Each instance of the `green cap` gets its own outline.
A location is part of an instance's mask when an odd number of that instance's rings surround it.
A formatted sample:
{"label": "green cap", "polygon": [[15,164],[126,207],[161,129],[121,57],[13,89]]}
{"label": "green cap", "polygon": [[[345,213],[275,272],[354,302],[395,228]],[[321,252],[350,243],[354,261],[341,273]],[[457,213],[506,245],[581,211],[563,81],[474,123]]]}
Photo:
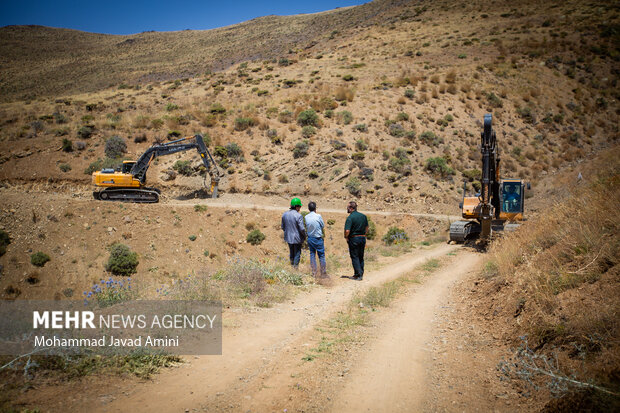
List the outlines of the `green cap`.
{"label": "green cap", "polygon": [[302,206],[301,200],[298,198],[296,197],[291,200],[291,206]]}

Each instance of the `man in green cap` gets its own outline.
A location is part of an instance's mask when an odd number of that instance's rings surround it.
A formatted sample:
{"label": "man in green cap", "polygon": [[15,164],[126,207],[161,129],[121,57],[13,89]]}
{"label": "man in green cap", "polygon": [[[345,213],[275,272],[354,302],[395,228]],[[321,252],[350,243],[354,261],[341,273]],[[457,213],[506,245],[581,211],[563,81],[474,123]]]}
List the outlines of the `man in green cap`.
{"label": "man in green cap", "polygon": [[302,244],[306,237],[306,233],[302,216],[299,211],[300,211],[302,204],[299,198],[296,197],[291,200],[290,209],[282,215],[281,227],[284,232],[284,240],[289,244],[290,261],[291,265],[296,269],[298,268],[301,254]]}

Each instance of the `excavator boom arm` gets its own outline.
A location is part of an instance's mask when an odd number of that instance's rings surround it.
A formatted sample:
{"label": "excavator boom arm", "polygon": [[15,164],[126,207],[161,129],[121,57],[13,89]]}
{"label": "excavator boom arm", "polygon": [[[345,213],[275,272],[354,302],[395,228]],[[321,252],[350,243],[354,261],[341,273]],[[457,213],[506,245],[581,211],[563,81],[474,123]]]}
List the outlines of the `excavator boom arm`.
{"label": "excavator boom arm", "polygon": [[212,179],[212,192],[217,193],[217,187],[219,180],[219,172],[213,159],[205,144],[201,135],[194,135],[196,136],[181,139],[163,144],[156,144],[147,149],[140,157],[133,166],[130,173],[143,184],[146,182],[146,173],[151,163],[155,158],[180,152],[195,149],[199,152],[204,165]]}

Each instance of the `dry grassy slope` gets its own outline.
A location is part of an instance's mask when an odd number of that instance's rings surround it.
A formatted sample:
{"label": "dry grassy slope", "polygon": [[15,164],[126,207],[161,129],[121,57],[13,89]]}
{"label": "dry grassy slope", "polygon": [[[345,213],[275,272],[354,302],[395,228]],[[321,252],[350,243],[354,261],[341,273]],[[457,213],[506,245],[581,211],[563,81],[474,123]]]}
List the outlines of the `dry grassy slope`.
{"label": "dry grassy slope", "polygon": [[0,100],[9,100],[97,90],[124,82],[163,80],[192,76],[211,70],[220,70],[240,61],[280,57],[288,54],[289,50],[306,47],[309,43],[324,40],[335,30],[342,31],[358,25],[367,26],[403,12],[397,7],[407,2],[396,0],[380,0],[357,7],[340,9],[315,14],[288,16],[267,16],[232,26],[206,31],[150,32],[124,36],[98,34],[36,26],[9,26],[0,28],[0,51],[1,61]]}
{"label": "dry grassy slope", "polygon": [[[618,137],[617,38],[617,12],[614,6],[592,5],[581,2],[540,4],[533,2],[498,4],[490,11],[483,2],[454,5],[449,1],[401,6],[383,2],[315,15],[288,17],[268,17],[206,34],[237,32],[249,37],[257,27],[270,27],[269,32],[297,33],[305,23],[316,30],[335,20],[339,26],[355,25],[363,15],[377,24],[354,28],[288,57],[294,64],[284,67],[270,61],[254,61],[211,75],[161,82],[147,82],[139,89],[105,89],[98,92],[2,104],[0,108],[0,178],[10,180],[47,180],[90,182],[83,170],[103,154],[104,141],[112,135],[128,136],[128,158],[136,158],[156,138],[163,138],[172,130],[187,135],[197,132],[209,134],[216,146],[236,141],[244,151],[245,162],[231,162],[221,188],[226,191],[290,194],[343,198],[351,196],[344,183],[371,167],[374,180],[361,180],[361,196],[372,201],[396,203],[397,207],[421,212],[442,211],[456,213],[462,171],[479,167],[477,144],[483,113],[492,110],[500,140],[505,174],[530,179],[534,184],[542,177],[604,145],[615,145]],[[302,128],[295,123],[296,114],[311,106],[319,111],[320,129],[309,140],[308,157],[293,159],[292,149],[302,138]],[[172,65],[185,38],[189,46],[199,42],[203,32],[142,33],[136,39],[169,38],[174,47],[163,48],[170,58],[148,57],[158,65]],[[151,185],[200,187],[201,178],[180,178],[166,184],[159,177],[178,159],[195,159],[195,154],[186,154],[161,159],[148,175]],[[425,171],[425,161],[432,156],[444,157],[457,174],[443,178]],[[389,162],[398,146],[407,149],[412,173],[396,170]],[[97,48],[119,47],[115,36],[89,35]],[[84,141],[85,150],[66,153],[59,151],[64,138]],[[349,110],[353,119],[350,125],[328,115],[327,106],[334,103],[336,113]],[[256,125],[240,132],[234,127],[237,117],[253,118]],[[415,134],[409,138],[390,135],[389,121]],[[96,127],[91,139],[78,138],[77,132],[85,123]],[[211,115],[212,103],[222,103],[227,113]],[[268,130],[273,130],[284,143],[272,144]],[[129,48],[151,44],[146,40],[126,43]],[[130,138],[145,135],[148,142],[134,144]],[[54,113],[63,114],[66,124],[49,117]],[[123,69],[141,76],[132,62]],[[422,132],[433,132],[439,139],[423,139]],[[347,145],[343,150],[334,150],[334,139]],[[127,52],[127,60],[140,61],[138,54]],[[355,141],[362,139],[369,148],[361,151]],[[101,59],[102,53],[84,53],[94,59]],[[61,172],[60,165],[70,165],[71,171]],[[307,179],[314,170],[319,178]],[[364,123],[366,132],[354,128]],[[269,172],[270,180],[264,179],[263,171]],[[284,80],[295,80],[289,88]],[[287,120],[280,114],[292,112]],[[407,89],[414,97],[405,98]],[[343,81],[348,74],[355,79]]]}
{"label": "dry grassy slope", "polygon": [[[491,260],[483,277],[475,282],[470,299],[493,335],[497,334],[516,347],[523,346],[522,337],[526,338],[531,349],[556,359],[560,375],[573,377],[580,382],[593,383],[615,393],[615,397],[600,391],[588,392],[573,400],[569,397],[549,401],[548,411],[617,411],[619,402],[618,398],[620,358],[619,338],[620,332],[618,295],[620,291],[618,264],[620,241],[618,236],[620,165],[619,151],[617,147],[605,151],[557,177],[556,185],[567,192],[553,197],[554,203],[546,208],[537,219],[526,224],[523,229],[493,244],[489,255]],[[541,386],[533,397],[548,401],[547,387],[542,384],[550,378],[534,374],[533,381]],[[513,376],[513,384],[523,390],[532,391],[523,380],[518,380]],[[521,363],[526,359],[517,355],[512,361]],[[547,372],[551,369],[538,360],[539,365]],[[584,179],[576,179],[580,171]]]}

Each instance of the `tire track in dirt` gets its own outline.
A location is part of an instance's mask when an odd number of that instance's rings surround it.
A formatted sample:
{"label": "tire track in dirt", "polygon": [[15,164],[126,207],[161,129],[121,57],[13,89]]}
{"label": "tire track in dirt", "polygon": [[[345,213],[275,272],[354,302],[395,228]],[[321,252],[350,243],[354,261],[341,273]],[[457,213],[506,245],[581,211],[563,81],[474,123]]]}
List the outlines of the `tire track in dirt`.
{"label": "tire track in dirt", "polygon": [[[362,283],[346,280],[337,280],[334,286],[328,289],[319,288],[272,308],[256,310],[233,310],[224,312],[223,356],[204,356],[189,358],[189,362],[177,368],[163,371],[151,381],[144,383],[128,380],[124,383],[108,387],[103,395],[101,389],[85,387],[80,393],[79,397],[75,397],[75,389],[70,386],[51,386],[32,394],[28,404],[46,406],[48,411],[81,411],[102,412],[149,411],[182,412],[191,409],[203,410],[203,406],[214,405],[228,394],[239,394],[269,367],[277,364],[281,354],[301,335],[313,329],[320,322],[328,318],[345,305],[356,292],[371,285],[378,285],[396,278],[429,259],[440,257],[461,247],[444,244],[432,248],[416,251],[406,255],[377,271],[369,272]],[[58,402],[53,403],[47,398],[52,398]]]}
{"label": "tire track in dirt", "polygon": [[364,354],[360,362],[352,371],[338,396],[329,410],[334,412],[355,411],[379,412],[386,411],[422,411],[426,397],[429,392],[427,376],[431,360],[426,346],[432,335],[432,319],[452,285],[472,271],[478,268],[482,260],[482,255],[471,252],[462,252],[456,262],[432,275],[423,285],[412,294],[397,303],[391,311],[391,317],[385,317],[377,334],[378,339],[364,347]]}

